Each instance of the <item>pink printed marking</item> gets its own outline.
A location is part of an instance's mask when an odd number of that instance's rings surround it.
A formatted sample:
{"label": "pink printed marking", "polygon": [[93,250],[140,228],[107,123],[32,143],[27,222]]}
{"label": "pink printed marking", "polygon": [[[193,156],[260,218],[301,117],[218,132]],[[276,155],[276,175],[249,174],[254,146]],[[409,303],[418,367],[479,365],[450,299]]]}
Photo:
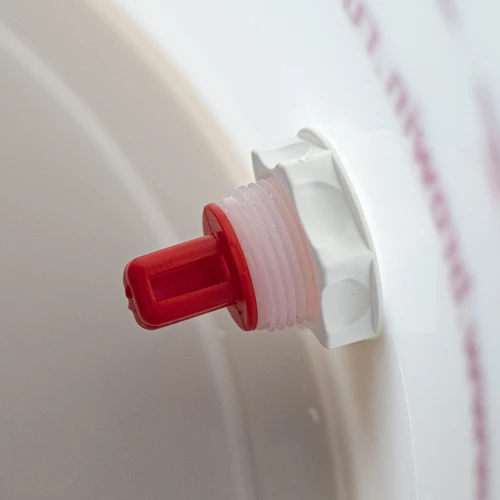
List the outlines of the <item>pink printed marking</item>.
{"label": "pink printed marking", "polygon": [[465,347],[468,364],[468,374],[469,380],[473,387],[473,403],[474,425],[474,435],[477,443],[483,443],[478,449],[478,454],[476,458],[476,472],[478,480],[476,486],[476,498],[479,500],[486,500],[488,493],[487,487],[488,471],[488,452],[489,444],[487,438],[485,426],[480,424],[485,421],[485,397],[484,379],[482,375],[478,345],[477,332],[475,326],[469,324],[465,334]]}
{"label": "pink printed marking", "polygon": [[[488,496],[489,448],[486,421],[484,375],[479,350],[479,342],[476,328],[471,303],[471,296],[473,289],[473,281],[463,251],[456,224],[446,191],[435,165],[434,156],[427,141],[425,127],[420,117],[418,107],[401,72],[392,67],[383,81],[384,89],[396,115],[400,120],[403,132],[410,140],[413,159],[418,168],[419,178],[422,187],[428,196],[430,213],[437,233],[441,239],[443,260],[446,265],[450,290],[455,306],[459,323],[464,330],[464,344],[467,360],[467,371],[472,393],[472,402],[471,413],[473,421],[476,446],[476,500],[486,500]],[[348,18],[364,41],[367,54],[377,76],[385,74],[380,68],[381,30],[375,19],[362,0],[341,0]],[[488,115],[489,128],[493,130],[489,148],[491,160],[494,164],[495,177],[500,178],[500,150],[498,146],[498,123]],[[448,20],[456,20],[456,10],[452,10],[454,3],[450,0],[440,0]]]}
{"label": "pink printed marking", "polygon": [[379,37],[379,31],[376,24],[369,15],[364,4],[356,0],[343,0],[344,8],[350,19],[353,25],[361,29],[366,29],[366,49],[369,55],[373,55],[378,47]]}

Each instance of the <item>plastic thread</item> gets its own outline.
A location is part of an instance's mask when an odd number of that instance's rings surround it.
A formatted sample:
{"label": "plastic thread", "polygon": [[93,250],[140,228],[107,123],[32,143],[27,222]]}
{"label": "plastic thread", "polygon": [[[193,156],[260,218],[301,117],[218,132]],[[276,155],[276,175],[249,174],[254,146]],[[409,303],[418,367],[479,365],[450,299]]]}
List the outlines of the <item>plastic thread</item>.
{"label": "plastic thread", "polygon": [[231,223],[244,253],[254,288],[258,312],[257,329],[278,330],[312,319],[316,314],[318,307],[318,301],[313,268],[307,245],[298,218],[286,193],[278,183],[261,180],[246,186],[242,186],[221,201],[220,205]]}

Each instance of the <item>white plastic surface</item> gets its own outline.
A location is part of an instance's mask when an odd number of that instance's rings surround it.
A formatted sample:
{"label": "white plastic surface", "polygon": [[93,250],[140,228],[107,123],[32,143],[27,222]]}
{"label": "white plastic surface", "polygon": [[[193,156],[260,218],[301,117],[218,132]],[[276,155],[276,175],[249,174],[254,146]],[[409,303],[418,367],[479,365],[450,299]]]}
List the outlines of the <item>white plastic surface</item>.
{"label": "white plastic surface", "polygon": [[[178,498],[373,499],[494,499],[499,497],[500,402],[494,388],[499,386],[498,231],[498,163],[495,158],[498,130],[498,2],[367,1],[359,17],[346,14],[344,0],[253,0],[117,1],[154,41],[151,45],[103,1],[78,2],[13,0],[1,2],[2,118],[1,248],[0,384],[0,494],[5,500]],[[373,35],[365,21],[374,20],[383,66],[401,70],[425,121],[425,136],[432,145],[474,281],[472,306],[478,322],[476,344],[464,343],[444,272],[438,300],[439,322],[435,334],[417,335],[413,328],[413,299],[392,314],[410,335],[390,335],[327,352],[311,335],[230,333],[215,337],[213,331],[231,331],[223,313],[212,326],[208,319],[172,329],[169,335],[149,335],[137,330],[125,308],[120,281],[122,264],[134,256],[199,234],[198,216],[204,203],[225,196],[233,186],[251,182],[249,151],[292,136],[304,125],[337,121],[350,122],[365,131],[388,130],[400,146],[400,188],[381,193],[399,206],[409,195],[419,197],[418,207],[430,213],[411,145],[403,135],[393,98],[388,99],[367,46]],[[110,136],[136,169],[115,168],[123,157],[108,145]],[[440,239],[434,229],[430,255],[442,264]],[[138,176],[127,177],[135,169],[148,191],[136,194]],[[178,79],[165,59],[173,61],[185,79]],[[373,158],[375,185],[379,163]],[[486,473],[478,474],[478,456]],[[411,272],[402,260],[398,268]],[[411,284],[423,277],[413,273]]]}

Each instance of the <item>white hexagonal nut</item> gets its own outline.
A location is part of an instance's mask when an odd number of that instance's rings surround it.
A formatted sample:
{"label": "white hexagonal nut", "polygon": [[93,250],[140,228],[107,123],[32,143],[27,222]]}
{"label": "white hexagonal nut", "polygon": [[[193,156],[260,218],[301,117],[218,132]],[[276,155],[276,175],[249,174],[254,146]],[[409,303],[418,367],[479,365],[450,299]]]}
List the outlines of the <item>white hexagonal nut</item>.
{"label": "white hexagonal nut", "polygon": [[258,179],[274,176],[284,187],[295,204],[298,216],[307,239],[314,264],[320,301],[320,314],[313,323],[307,325],[316,335],[322,344],[331,348],[374,337],[381,332],[382,314],[381,288],[375,253],[369,231],[358,200],[347,175],[346,169],[334,152],[297,137],[271,149],[255,151],[252,158],[255,174]]}

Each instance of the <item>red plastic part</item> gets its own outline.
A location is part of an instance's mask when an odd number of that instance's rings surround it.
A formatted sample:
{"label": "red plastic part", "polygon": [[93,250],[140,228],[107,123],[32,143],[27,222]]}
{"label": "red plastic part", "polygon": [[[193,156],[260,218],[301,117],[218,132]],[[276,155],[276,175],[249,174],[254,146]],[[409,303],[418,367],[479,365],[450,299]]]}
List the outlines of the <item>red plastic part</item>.
{"label": "red plastic part", "polygon": [[205,236],[139,257],[133,260],[125,267],[124,276],[125,293],[129,301],[129,305],[139,325],[147,329],[155,329],[170,325],[224,307],[228,307],[232,316],[243,330],[255,330],[257,323],[257,307],[253,286],[246,261],[242,249],[230,222],[221,208],[215,204],[205,206],[203,217],[203,227]]}

